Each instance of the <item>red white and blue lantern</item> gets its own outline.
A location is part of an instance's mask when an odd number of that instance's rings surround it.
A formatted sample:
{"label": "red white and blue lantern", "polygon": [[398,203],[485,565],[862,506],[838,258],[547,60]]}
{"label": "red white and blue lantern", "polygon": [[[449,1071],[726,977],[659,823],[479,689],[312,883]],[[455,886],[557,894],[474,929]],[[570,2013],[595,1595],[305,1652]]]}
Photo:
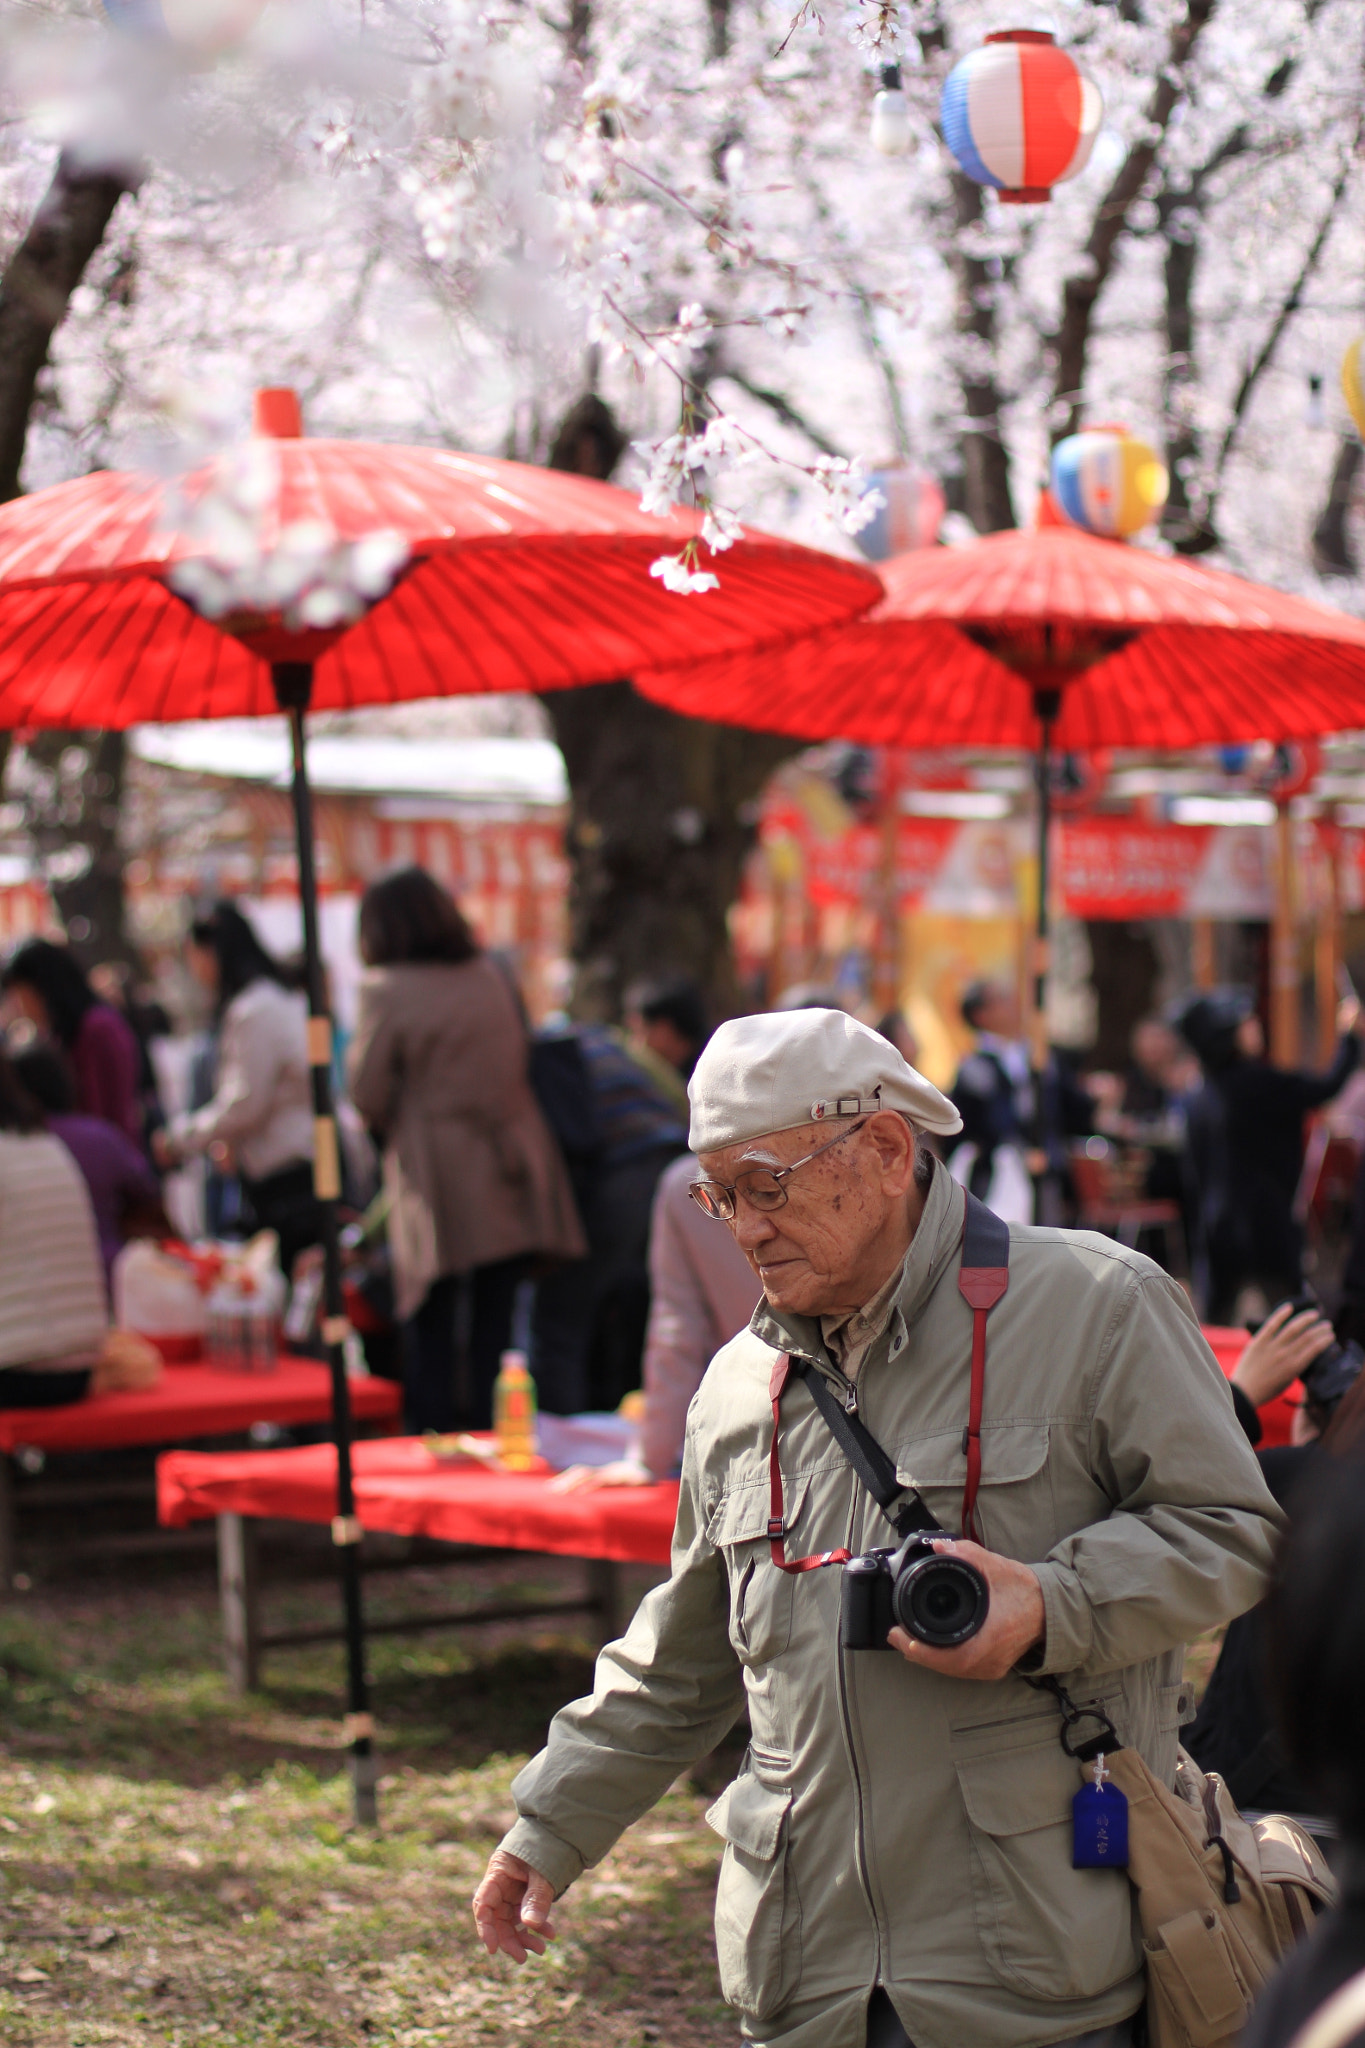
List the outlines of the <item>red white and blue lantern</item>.
{"label": "red white and blue lantern", "polygon": [[926,471],[908,465],[871,472],[868,479],[868,490],[876,490],[884,501],[872,518],[854,537],[864,556],[874,562],[935,543],[946,508],[944,492],[936,479]]}
{"label": "red white and blue lantern", "polygon": [[984,45],[959,62],[944,81],[939,112],[945,141],[963,171],[976,182],[996,190],[1003,202],[1029,203],[1047,202],[1053,186],[1078,175],[1089,159],[1104,110],[1100,90],[1047,31],[1019,29],[988,35]]}

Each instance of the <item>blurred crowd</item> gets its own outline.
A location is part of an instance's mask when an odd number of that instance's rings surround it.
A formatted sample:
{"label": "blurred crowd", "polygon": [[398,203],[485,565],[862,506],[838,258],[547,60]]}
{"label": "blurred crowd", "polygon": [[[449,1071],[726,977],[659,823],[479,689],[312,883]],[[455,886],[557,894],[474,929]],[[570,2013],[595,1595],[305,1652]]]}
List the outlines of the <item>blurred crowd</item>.
{"label": "blurred crowd", "polygon": [[[407,1427],[436,1432],[488,1429],[502,1354],[525,1352],[547,1416],[627,1409],[635,1426],[616,1461],[561,1470],[560,1488],[643,1485],[678,1473],[688,1405],[712,1356],[753,1314],[760,1284],[729,1233],[691,1201],[687,1082],[712,1026],[699,988],[675,979],[629,989],[620,1027],[558,1020],[532,1029],[510,965],[480,946],[451,895],[426,871],[409,867],[370,886],[359,909],[362,980],[355,1028],[339,1066],[347,1314],[370,1370],[402,1382]],[[1340,1647],[1320,1568],[1325,1544],[1361,1544],[1360,1488],[1344,1482],[1365,1446],[1365,1101],[1357,1005],[1342,1004],[1336,1053],[1320,1074],[1270,1064],[1249,992],[1209,991],[1136,1025],[1123,1073],[1085,1073],[1055,1050],[1026,1044],[1013,991],[983,981],[961,999],[972,1042],[951,1087],[964,1127],[941,1145],[950,1172],[1006,1219],[1096,1228],[1164,1263],[1206,1323],[1242,1322],[1253,1332],[1230,1378],[1238,1417],[1258,1445],[1266,1403],[1298,1388],[1293,1441],[1260,1450],[1265,1477],[1294,1525],[1282,1592],[1229,1628],[1187,1746],[1250,1808],[1330,1809],[1358,1828],[1358,1744],[1339,1760],[1321,1699],[1346,1699],[1359,1674],[1359,1645]],[[271,1238],[290,1297],[282,1326],[293,1349],[318,1352],[322,1210],[315,1196],[307,1014],[296,965],[274,959],[241,909],[222,900],[187,924],[183,962],[209,1018],[180,1067],[182,1103],[165,1100],[171,1020],[115,970],[87,974],[64,944],[29,939],[0,966],[0,1407],[55,1405],[127,1381],[110,1302],[120,1262],[143,1240]],[[1354,1894],[1280,1996],[1286,2020],[1262,2031],[1262,2048],[1365,1960]],[[896,1011],[877,1026],[912,1065],[917,1046]],[[832,991],[799,987],[779,1007],[837,1007]],[[1320,1697],[1298,1680],[1317,1661],[1325,1670]]]}
{"label": "blurred crowd", "polygon": [[[480,947],[453,898],[433,876],[414,866],[373,883],[360,903],[359,948],[365,968],[354,1031],[338,1066],[348,1310],[372,1370],[402,1381],[408,1426],[437,1432],[487,1427],[502,1352],[526,1352],[544,1413],[614,1410],[644,1387],[641,1475],[676,1470],[686,1406],[714,1349],[749,1318],[759,1290],[746,1261],[688,1200],[687,1081],[712,1024],[699,988],[676,978],[630,988],[619,1028],[560,1020],[532,1029],[510,964]],[[314,1346],[322,1211],[313,1193],[314,1130],[304,1000],[296,964],[273,958],[242,909],[221,900],[188,922],[182,961],[207,1015],[173,1103],[164,1099],[170,1020],[113,967],[86,973],[68,947],[42,938],[23,942],[0,967],[0,1403],[67,1397],[94,1368],[109,1320],[109,1280],[121,1246],[142,1236],[235,1239],[270,1230],[293,1298],[286,1324],[297,1347]],[[1087,1073],[1055,1049],[1029,1047],[1011,988],[980,981],[961,998],[971,1042],[951,1089],[964,1129],[942,1147],[952,1174],[1006,1219],[1096,1228],[1152,1255],[1178,1278],[1206,1323],[1259,1325],[1278,1307],[1329,1327],[1305,1281],[1307,1263],[1349,1358],[1365,1311],[1365,1093],[1356,1004],[1343,1004],[1337,1053],[1323,1073],[1288,1072],[1269,1064],[1250,992],[1216,989],[1136,1024],[1124,1072]],[[878,1026],[913,1065],[918,1051],[903,1015],[893,1011]],[[830,990],[793,988],[781,1006],[838,1006]],[[1336,1189],[1335,1238],[1321,1196]]]}

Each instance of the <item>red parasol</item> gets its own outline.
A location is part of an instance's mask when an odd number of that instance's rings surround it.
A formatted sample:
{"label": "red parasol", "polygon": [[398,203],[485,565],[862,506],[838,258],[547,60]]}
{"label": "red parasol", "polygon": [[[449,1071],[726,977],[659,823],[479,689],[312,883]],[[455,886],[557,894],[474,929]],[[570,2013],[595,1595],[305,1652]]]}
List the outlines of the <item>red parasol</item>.
{"label": "red parasol", "polygon": [[1202,743],[1301,737],[1365,723],[1365,622],[1206,567],[1069,529],[1046,527],[995,535],[962,548],[918,550],[880,564],[887,597],[862,620],[774,655],[759,654],[636,678],[645,694],[691,715],[809,738],[836,737],[883,745],[1035,747],[1042,737],[1037,693],[1061,693],[1050,738],[1067,751],[1103,747],[1183,748]]}
{"label": "red parasol", "polygon": [[963,548],[917,550],[879,565],[888,594],[866,618],[783,650],[636,676],[638,688],[680,713],[811,739],[839,738],[881,745],[1039,748],[1039,946],[1033,1027],[1035,1066],[1043,1060],[1051,746],[1179,749],[1201,743],[1296,738],[1365,724],[1365,623],[1202,565],[1047,523],[985,538]]}
{"label": "red parasol", "polygon": [[97,727],[286,711],[293,739],[293,792],[309,997],[316,1191],[325,1208],[323,1333],[331,1361],[339,1511],[332,1528],[340,1555],[348,1650],[348,1717],[357,1818],[373,1822],[376,1810],[361,1601],[337,1216],[340,1175],[331,1086],[331,1036],[319,947],[304,715],[308,709],[375,705],[436,695],[549,689],[610,680],[686,654],[718,657],[851,619],[877,600],[882,586],[871,569],[761,534],[745,533],[719,562],[720,587],[689,601],[671,593],[650,567],[670,551],[708,562],[696,514],[648,517],[629,494],[598,481],[440,450],[303,439],[296,395],[280,389],[257,394],[256,439],[174,485],[126,473],[97,473],[0,506],[0,726]]}
{"label": "red parasol", "polygon": [[[99,727],[265,713],[277,710],[271,664],[313,663],[312,708],[331,710],[450,694],[540,690],[611,679],[686,655],[723,656],[842,622],[869,608],[882,589],[870,568],[753,532],[715,561],[720,587],[687,603],[648,574],[656,558],[697,543],[696,514],[645,515],[631,494],[594,480],[444,450],[264,437],[173,486],[120,472],[98,472],[0,507],[0,725]],[[378,590],[351,589],[356,620],[308,622],[341,582],[379,577]],[[298,605],[261,611],[243,603],[277,572],[303,585]],[[206,598],[229,607],[214,624],[190,608],[175,583],[203,609]]]}

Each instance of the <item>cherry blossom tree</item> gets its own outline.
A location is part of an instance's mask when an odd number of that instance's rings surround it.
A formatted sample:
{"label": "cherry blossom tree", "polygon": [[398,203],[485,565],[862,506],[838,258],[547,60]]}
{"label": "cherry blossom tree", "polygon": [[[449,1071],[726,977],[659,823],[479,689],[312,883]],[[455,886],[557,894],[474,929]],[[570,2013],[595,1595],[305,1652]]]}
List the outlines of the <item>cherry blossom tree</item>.
{"label": "cherry blossom tree", "polygon": [[[1103,90],[1106,118],[1089,166],[1042,207],[1007,207],[956,169],[937,132],[937,97],[951,64],[1007,19],[997,0],[687,0],[564,0],[559,11],[518,0],[365,0],[324,20],[300,0],[214,0],[238,24],[213,49],[137,48],[66,0],[49,0],[0,51],[9,122],[0,141],[0,196],[9,233],[0,333],[23,331],[26,363],[0,375],[0,452],[28,486],[104,462],[183,463],[241,430],[253,383],[295,383],[312,430],[451,443],[617,476],[652,503],[699,502],[716,551],[659,563],[680,604],[700,604],[741,516],[838,549],[855,546],[867,468],[915,460],[941,476],[962,535],[1029,517],[1053,439],[1087,419],[1121,419],[1168,451],[1174,475],[1163,540],[1279,583],[1358,601],[1350,575],[1359,450],[1334,387],[1340,352],[1362,322],[1361,21],[1355,0],[1066,0],[1051,24]],[[623,980],[646,967],[691,968],[724,998],[724,913],[744,856],[748,807],[779,750],[748,735],[701,735],[614,686],[548,706],[573,780],[576,944],[590,1001],[609,1009]],[[869,146],[868,117],[882,66],[897,62],[907,103],[909,150],[885,159]],[[50,279],[36,315],[22,288],[37,246]]]}

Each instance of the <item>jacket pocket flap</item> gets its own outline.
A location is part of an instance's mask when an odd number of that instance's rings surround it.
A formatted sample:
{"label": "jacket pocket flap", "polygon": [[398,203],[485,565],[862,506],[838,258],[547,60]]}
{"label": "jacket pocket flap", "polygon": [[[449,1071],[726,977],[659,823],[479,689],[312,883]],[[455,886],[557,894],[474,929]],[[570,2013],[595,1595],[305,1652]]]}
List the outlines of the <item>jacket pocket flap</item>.
{"label": "jacket pocket flap", "polygon": [[775,1858],[781,1841],[783,1826],[793,1798],[792,1789],[768,1787],[750,1772],[746,1771],[736,1778],[706,1814],[706,1822],[728,1842],[760,1861],[769,1862]]}
{"label": "jacket pocket flap", "polygon": [[[707,1523],[707,1540],[714,1547],[740,1545],[767,1537],[770,1508],[769,1482],[766,1473],[761,1483],[732,1487],[718,1502]],[[784,1476],[783,1493],[784,1528],[793,1529],[801,1510],[810,1484],[805,1477],[787,1480]]]}
{"label": "jacket pocket flap", "polygon": [[[982,1487],[1022,1482],[1033,1477],[1043,1468],[1048,1455],[1049,1427],[1046,1422],[986,1424],[982,1433]],[[967,1470],[961,1430],[896,1446],[897,1479],[902,1486],[961,1488]]]}
{"label": "jacket pocket flap", "polygon": [[1048,1745],[956,1761],[956,1770],[968,1816],[973,1825],[990,1836],[1010,1836],[1070,1821],[1072,1799],[1081,1785],[1077,1765],[1063,1753],[1054,1738]]}

